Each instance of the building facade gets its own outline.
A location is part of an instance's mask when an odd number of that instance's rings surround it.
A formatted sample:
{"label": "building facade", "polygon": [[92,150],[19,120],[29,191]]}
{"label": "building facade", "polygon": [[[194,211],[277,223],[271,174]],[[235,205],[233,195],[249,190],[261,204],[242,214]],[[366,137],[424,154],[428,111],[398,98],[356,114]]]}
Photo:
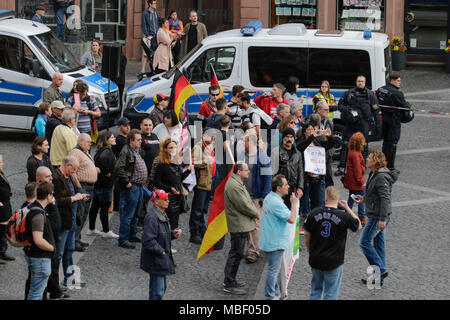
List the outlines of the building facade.
{"label": "building facade", "polygon": [[[369,27],[372,31],[386,33],[390,38],[397,36],[404,40],[408,48],[408,53],[442,55],[450,34],[449,18],[450,14],[449,0],[206,0],[158,0],[158,12],[160,16],[167,16],[172,9],[176,10],[180,19],[186,24],[191,9],[196,8],[198,12],[200,21],[206,24],[209,34],[228,29],[241,27],[251,20],[261,20],[265,27],[272,27],[278,24],[293,22],[304,23],[307,28],[315,28],[329,30],[363,30]],[[141,16],[147,5],[145,0],[73,0],[74,4],[78,7],[77,12],[81,18],[83,40],[88,41],[97,38],[106,42],[118,41],[126,45],[128,59],[138,60],[141,56],[140,40],[142,36],[141,27]],[[19,17],[31,18],[37,5],[43,5],[48,9],[44,21],[53,29],[56,25],[56,21],[53,0],[3,0],[4,9],[14,9]]]}

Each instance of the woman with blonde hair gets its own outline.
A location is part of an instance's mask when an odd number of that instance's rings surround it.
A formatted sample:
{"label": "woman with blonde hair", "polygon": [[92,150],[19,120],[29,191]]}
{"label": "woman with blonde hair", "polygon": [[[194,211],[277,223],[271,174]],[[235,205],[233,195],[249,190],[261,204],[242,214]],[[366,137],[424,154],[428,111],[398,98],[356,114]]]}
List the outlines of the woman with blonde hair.
{"label": "woman with blonde hair", "polygon": [[[385,240],[385,229],[389,223],[392,210],[391,200],[392,186],[398,179],[399,171],[395,169],[391,171],[386,167],[387,163],[384,153],[378,150],[371,152],[367,159],[367,166],[371,171],[366,183],[365,196],[356,195],[357,204],[365,202],[366,206],[366,210],[367,222],[362,232],[360,239],[360,246],[370,266],[379,266],[381,277],[381,285],[383,285],[384,280],[388,275],[386,263]],[[367,284],[367,279],[361,279],[364,284]]]}
{"label": "woman with blonde hair", "polygon": [[323,101],[327,102],[331,112],[337,111],[337,103],[334,96],[331,94],[330,89],[330,84],[327,80],[323,80],[321,84],[321,86],[318,93],[313,97],[312,101],[313,107],[313,111],[316,112],[316,106],[319,101]]}
{"label": "woman with blonde hair", "polygon": [[193,165],[190,165],[189,170],[183,172],[182,169],[181,153],[177,141],[169,136],[164,139],[160,142],[160,151],[151,171],[151,181],[153,181],[153,190],[161,189],[169,194],[169,205],[166,211],[172,231],[178,228],[179,224],[179,216],[183,211],[184,209],[182,205],[182,182],[194,169]]}
{"label": "woman with blonde hair", "polygon": [[[365,165],[365,161],[362,154],[365,144],[365,137],[360,131],[351,136],[348,145],[348,154],[346,172],[344,183],[344,188],[349,190],[348,204],[351,210],[354,202],[352,195],[359,195],[364,196],[365,180],[365,173],[366,169]],[[358,205],[358,216],[361,222],[362,226],[364,226],[366,222],[365,211],[364,204],[360,203]]]}

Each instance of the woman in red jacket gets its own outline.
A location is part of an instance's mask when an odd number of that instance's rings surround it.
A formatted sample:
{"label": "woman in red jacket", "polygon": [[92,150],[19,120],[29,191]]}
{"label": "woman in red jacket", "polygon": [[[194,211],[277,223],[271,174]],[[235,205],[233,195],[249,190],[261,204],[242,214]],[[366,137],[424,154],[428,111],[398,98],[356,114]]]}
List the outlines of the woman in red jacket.
{"label": "woman in red jacket", "polygon": [[[365,139],[363,133],[357,132],[351,136],[348,145],[348,155],[346,173],[343,187],[349,190],[348,204],[351,209],[353,207],[354,199],[350,196],[355,195],[360,195],[364,196],[365,184],[365,161],[362,154],[365,144]],[[360,203],[358,206],[358,216],[362,225],[365,225],[366,221],[364,204]]]}

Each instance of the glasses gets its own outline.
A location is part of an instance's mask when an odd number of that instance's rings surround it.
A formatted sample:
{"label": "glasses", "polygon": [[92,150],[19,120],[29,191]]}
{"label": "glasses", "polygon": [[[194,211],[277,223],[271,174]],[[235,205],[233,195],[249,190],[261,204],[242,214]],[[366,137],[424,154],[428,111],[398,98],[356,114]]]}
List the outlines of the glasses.
{"label": "glasses", "polygon": [[295,124],[295,121],[290,121],[289,124]]}
{"label": "glasses", "polygon": [[214,96],[219,96],[220,94],[221,93],[214,94],[212,93],[209,95]]}

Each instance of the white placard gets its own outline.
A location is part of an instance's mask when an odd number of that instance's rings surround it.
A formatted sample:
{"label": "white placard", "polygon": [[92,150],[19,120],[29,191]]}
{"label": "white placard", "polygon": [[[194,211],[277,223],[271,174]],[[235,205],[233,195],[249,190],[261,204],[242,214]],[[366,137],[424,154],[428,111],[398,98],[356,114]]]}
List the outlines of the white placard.
{"label": "white placard", "polygon": [[410,38],[410,47],[415,48],[417,47],[417,39],[413,38]]}
{"label": "white placard", "polygon": [[309,172],[314,174],[325,175],[326,173],[326,153],[325,148],[321,147],[314,146],[314,147],[310,146],[304,151],[305,167],[305,172]]}

